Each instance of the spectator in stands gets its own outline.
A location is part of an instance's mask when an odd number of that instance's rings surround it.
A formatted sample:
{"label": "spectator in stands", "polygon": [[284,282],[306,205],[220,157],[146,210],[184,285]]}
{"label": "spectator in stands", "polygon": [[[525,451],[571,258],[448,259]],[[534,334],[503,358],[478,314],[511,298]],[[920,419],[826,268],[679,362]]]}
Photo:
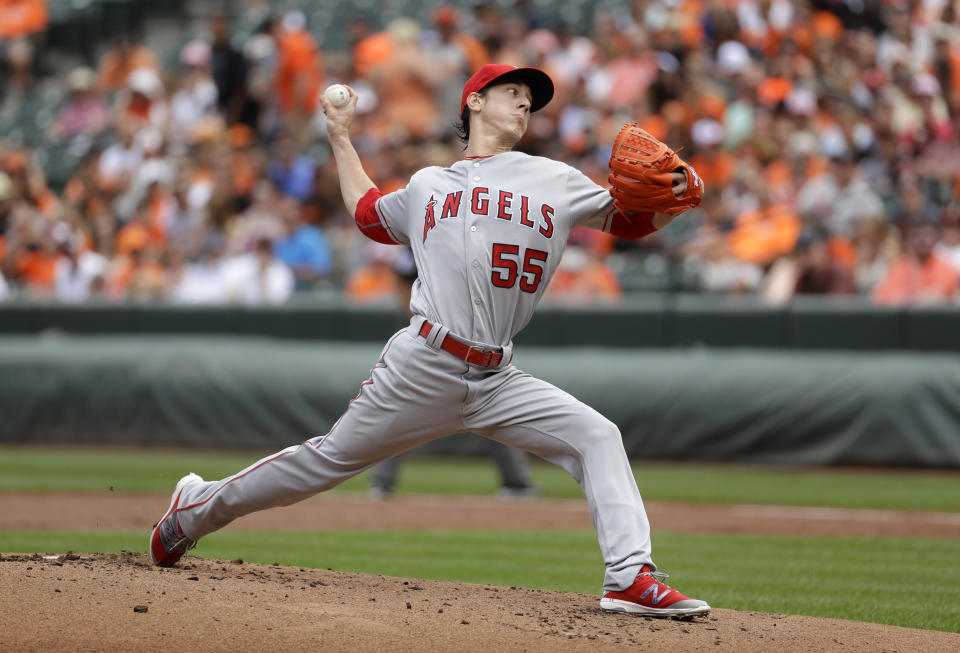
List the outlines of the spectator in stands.
{"label": "spectator in stands", "polygon": [[435,66],[421,45],[421,26],[415,21],[405,18],[397,18],[388,25],[387,30],[393,44],[393,52],[391,58],[372,67],[371,76],[380,104],[382,114],[395,138],[416,142],[429,138],[439,137],[446,129],[439,117],[437,101],[438,89],[461,77],[449,68]]}
{"label": "spectator in stands", "polygon": [[125,89],[117,93],[114,110],[115,116],[114,120],[118,122],[130,122],[137,131],[144,127],[165,128],[168,120],[168,110],[166,101],[164,85],[158,73],[150,68],[137,68],[132,71],[128,77]]}
{"label": "spectator in stands", "polygon": [[853,273],[849,266],[838,260],[831,254],[829,235],[824,228],[811,228],[800,235],[793,253],[779,258],[773,265],[766,277],[763,292],[763,298],[766,303],[777,305],[786,304],[798,295],[853,295],[857,291]]}
{"label": "spectator in stands", "polygon": [[736,159],[723,147],[724,139],[724,130],[722,124],[714,118],[702,118],[693,123],[691,130],[691,138],[696,151],[689,159],[690,164],[695,167],[705,184],[705,188],[718,189],[726,188],[731,181],[737,164]]}
{"label": "spectator in stands", "polygon": [[30,151],[24,148],[12,148],[2,153],[0,157],[0,170],[7,174],[14,186],[14,192],[20,203],[44,216],[50,217],[56,211],[58,204],[58,198],[47,185],[42,168],[38,166],[31,156]]}
{"label": "spectator in stands", "polygon": [[288,127],[299,134],[303,124],[316,112],[318,95],[323,89],[324,73],[322,55],[313,38],[306,28],[306,20],[303,13],[298,11],[291,11],[284,15],[273,34],[277,46],[276,74],[276,88],[279,104],[279,109],[288,122]]}
{"label": "spectator in stands", "polygon": [[11,226],[11,215],[14,202],[16,198],[14,185],[9,176],[4,172],[0,170],[0,263],[4,259],[7,243],[7,233]]}
{"label": "spectator in stands", "polygon": [[331,248],[323,231],[318,224],[309,222],[308,215],[316,219],[322,217],[322,208],[314,198],[297,206],[289,206],[284,216],[285,235],[275,243],[275,254],[277,259],[283,262],[293,270],[296,281],[296,288],[300,290],[311,288],[319,281],[328,277],[332,271],[333,263]]}
{"label": "spectator in stands", "polygon": [[[129,220],[131,216],[147,202],[151,203],[148,208],[152,211],[164,203],[173,189],[176,178],[176,170],[173,162],[167,155],[163,131],[154,127],[147,127],[138,131],[135,138],[137,149],[143,157],[131,173],[124,193],[117,198],[113,205],[117,215],[122,221]],[[164,213],[169,213],[170,208],[163,208]]]}
{"label": "spectator in stands", "polygon": [[298,151],[296,143],[291,133],[287,132],[282,132],[274,139],[273,146],[274,159],[270,162],[267,171],[270,179],[282,193],[303,202],[314,194],[314,183],[315,163],[312,158]]}
{"label": "spectator in stands", "polygon": [[832,233],[847,236],[853,235],[855,223],[858,219],[876,217],[881,218],[885,217],[885,209],[879,196],[868,185],[859,170],[855,155],[848,150],[831,158],[831,173],[836,186],[836,195],[831,199],[825,222]]}
{"label": "spectator in stands", "polygon": [[366,263],[354,271],[349,277],[346,284],[345,292],[347,300],[356,304],[373,304],[384,303],[394,300],[401,286],[394,265],[394,258],[397,254],[392,246],[375,243],[366,243],[365,247],[366,255]]}
{"label": "spectator in stands", "polygon": [[248,251],[260,237],[276,241],[286,236],[286,231],[282,216],[285,209],[285,198],[269,179],[261,179],[256,182],[251,198],[251,204],[242,213],[232,216],[227,225],[226,232],[226,249],[228,254],[233,255]]}
{"label": "spectator in stands", "polygon": [[288,266],[274,257],[274,245],[269,239],[263,238],[256,242],[253,251],[231,258],[224,262],[222,271],[227,300],[231,302],[252,305],[273,305],[285,303],[292,295],[295,283],[294,275]]}
{"label": "spectator in stands", "polygon": [[56,262],[55,269],[54,294],[58,302],[71,304],[82,303],[94,298],[101,299],[105,296],[106,280],[110,263],[102,254],[88,249],[84,249],[79,235],[71,234],[63,240],[60,251],[61,255]]}
{"label": "spectator in stands", "polygon": [[953,205],[942,211],[941,224],[941,235],[936,249],[936,253],[960,272],[960,205]]}
{"label": "spectator in stands", "polygon": [[168,252],[167,300],[177,305],[220,305],[227,302],[227,289],[223,271],[225,258],[223,258],[224,246],[223,240],[214,234],[209,234],[205,239],[203,244],[194,257],[187,259],[181,250],[174,248]]}
{"label": "spectator in stands", "polygon": [[109,124],[109,108],[104,98],[95,88],[95,73],[88,67],[79,67],[71,71],[67,79],[68,99],[58,111],[50,128],[50,137],[52,141],[71,140],[79,136],[91,137],[101,133]]}
{"label": "spectator in stands", "polygon": [[133,174],[143,159],[143,152],[135,140],[136,128],[134,122],[120,119],[116,122],[114,131],[115,139],[103,152],[97,161],[97,188],[109,196],[113,196],[125,190]]}
{"label": "spectator in stands", "polygon": [[[463,63],[457,66],[464,68],[468,76],[490,61],[488,50],[480,40],[461,28],[460,24],[461,20],[460,11],[454,6],[450,4],[442,4],[435,7],[431,13],[431,21],[437,33],[440,42],[448,48],[455,48],[459,53],[450,53],[456,58],[463,57]],[[458,86],[458,80],[454,79],[450,81],[454,86]]]}
{"label": "spectator in stands", "polygon": [[767,187],[761,185],[762,181],[754,180],[754,195],[760,203],[756,208],[745,210],[736,217],[732,230],[728,236],[730,252],[741,261],[767,267],[778,257],[793,251],[802,227],[801,221],[789,205],[774,202]]}
{"label": "spectator in stands", "polygon": [[394,41],[389,31],[377,31],[371,18],[364,13],[357,13],[350,18],[347,29],[353,63],[353,73],[356,78],[370,78],[375,68],[388,61],[394,55]]}
{"label": "spectator in stands", "polygon": [[207,119],[217,119],[215,113],[218,101],[216,85],[213,80],[210,69],[211,57],[211,48],[205,41],[195,40],[186,44],[180,51],[180,62],[183,68],[178,87],[170,100],[170,139],[182,148],[196,136],[195,131]]}
{"label": "spectator in stands", "polygon": [[586,305],[600,303],[617,303],[622,297],[621,286],[616,276],[606,263],[593,251],[587,248],[572,244],[567,247],[546,293],[545,299],[579,305]]}
{"label": "spectator in stands", "polygon": [[[27,139],[31,148],[0,142],[0,160],[17,199],[4,230],[8,253],[4,274],[15,291],[25,282],[14,269],[29,245],[38,252],[57,250],[50,227],[62,202],[80,212],[97,251],[110,258],[118,234],[149,193],[139,172],[145,162],[138,133],[148,124],[161,134],[172,184],[154,189],[155,223],[169,218],[161,250],[141,256],[161,266],[180,260],[185,274],[204,250],[207,238],[228,237],[230,255],[248,251],[257,238],[285,239],[284,206],[332,197],[339,208],[338,189],[329,187],[323,143],[306,119],[322,119],[299,105],[314,101],[324,74],[352,85],[362,97],[355,125],[364,161],[382,179],[406,179],[411,170],[457,158],[448,121],[436,111],[437,101],[461,88],[456,79],[489,59],[553,70],[558,103],[534,116],[522,146],[530,154],[560,156],[604,184],[608,144],[624,121],[637,120],[674,147],[681,146],[706,181],[707,194],[690,227],[644,241],[643,248],[618,246],[592,250],[601,261],[613,251],[623,286],[645,269],[641,261],[683,255],[681,268],[706,291],[762,293],[764,274],[779,274],[794,258],[795,234],[826,226],[830,258],[852,269],[861,294],[871,293],[896,255],[900,230],[918,217],[941,223],[940,256],[958,249],[959,233],[941,214],[943,207],[957,205],[960,187],[960,17],[953,2],[893,3],[786,2],[696,3],[636,2],[616,14],[583,2],[565,9],[581,19],[555,31],[531,7],[476,1],[468,14],[449,3],[431,9],[426,32],[406,18],[377,32],[378,4],[348,22],[344,53],[319,49],[300,14],[270,18],[270,2],[251,3],[239,14],[254,32],[243,42],[224,13],[210,20],[210,50],[197,40],[179,52],[154,53],[124,34],[100,61],[92,94],[88,72],[50,80],[61,72],[34,65],[37,39],[1,35],[15,23],[2,21],[27,7],[43,8],[43,0],[0,0],[0,59],[9,71],[0,90],[9,102],[0,105],[1,139]],[[342,284],[360,265],[357,244],[337,207],[323,226],[337,270],[326,277]],[[56,155],[58,166],[70,166],[89,132],[104,140],[63,187],[50,188],[35,160]],[[176,81],[178,70],[161,70],[159,60],[174,61],[179,53],[187,74],[166,108],[164,81]],[[42,124],[52,86],[73,88],[48,128]],[[264,204],[253,201],[254,189],[274,179],[285,194]],[[47,153],[36,139],[65,142],[72,134],[83,139]],[[108,129],[101,129],[106,92],[114,99]],[[45,267],[30,264],[32,279]],[[368,111],[379,102],[388,114]],[[318,37],[326,26],[312,25]]]}
{"label": "spectator in stands", "polygon": [[880,218],[864,218],[857,222],[855,235],[853,240],[856,251],[854,271],[857,289],[861,294],[869,295],[877,284],[886,274],[892,262],[900,253],[900,243],[895,229],[891,229],[888,222]]}
{"label": "spectator in stands", "polygon": [[46,0],[0,0],[0,41],[17,39],[31,35],[44,30],[49,22],[49,16],[46,5]]}
{"label": "spectator in stands", "polygon": [[948,262],[935,253],[940,231],[936,224],[926,221],[915,221],[909,224],[906,239],[906,251],[892,263],[886,275],[877,285],[872,294],[873,302],[879,305],[893,306],[942,304],[955,302],[960,284],[960,273]]}
{"label": "spectator in stands", "polygon": [[[243,121],[246,103],[248,99],[247,90],[247,80],[248,70],[246,58],[242,52],[232,45],[231,38],[229,17],[223,14],[215,14],[210,21],[210,28],[212,39],[210,58],[211,74],[217,89],[217,105],[229,126]],[[248,126],[255,127],[255,122]]]}
{"label": "spectator in stands", "polygon": [[116,38],[113,46],[101,59],[97,73],[97,87],[101,92],[111,93],[123,90],[127,86],[131,73],[135,70],[140,69],[159,70],[159,65],[155,56],[146,46],[136,44],[129,33],[119,33]]}
{"label": "spectator in stands", "polygon": [[437,93],[436,98],[437,106],[453,106],[459,99],[457,90],[476,69],[489,61],[489,56],[481,43],[458,28],[459,10],[451,5],[445,4],[434,7],[430,16],[433,29],[425,30],[421,40],[424,50],[424,56],[432,62],[432,66],[439,74],[440,79],[433,85]]}
{"label": "spectator in stands", "polygon": [[3,84],[2,93],[3,105],[0,105],[5,111],[15,111],[20,109],[21,104],[34,85],[34,78],[33,61],[34,47],[27,39],[18,39],[12,41],[6,46],[5,51],[0,50],[4,55],[2,74]]}
{"label": "spectator in stands", "polygon": [[107,293],[115,301],[149,302],[163,299],[166,294],[166,270],[162,264],[158,250],[146,244],[145,246],[130,249],[128,253],[117,256],[112,263],[107,282]]}

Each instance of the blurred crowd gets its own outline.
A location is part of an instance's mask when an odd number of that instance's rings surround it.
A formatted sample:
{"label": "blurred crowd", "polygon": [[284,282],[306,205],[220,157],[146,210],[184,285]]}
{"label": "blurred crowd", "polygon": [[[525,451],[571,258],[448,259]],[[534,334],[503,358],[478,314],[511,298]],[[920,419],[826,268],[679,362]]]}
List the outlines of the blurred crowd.
{"label": "blurred crowd", "polygon": [[[0,140],[0,298],[60,301],[166,301],[174,303],[283,303],[300,294],[341,291],[352,303],[392,301],[402,287],[403,249],[365,241],[344,210],[317,96],[331,82],[348,83],[360,96],[353,136],[367,170],[385,193],[400,187],[421,166],[450,164],[462,155],[454,127],[460,91],[471,72],[488,61],[536,66],[548,71],[557,86],[554,100],[532,118],[520,150],[565,161],[605,186],[610,144],[620,126],[631,119],[677,149],[705,180],[704,203],[656,235],[631,243],[578,227],[547,296],[551,301],[579,303],[614,302],[637,290],[749,295],[777,305],[808,294],[862,297],[882,306],[955,302],[960,280],[960,4],[954,0],[639,0],[596,12],[586,24],[565,24],[555,6],[517,0],[514,4],[476,0],[466,5],[438,5],[426,19],[400,18],[381,26],[375,13],[355,13],[346,26],[346,49],[324,48],[322,28],[297,11],[273,15],[268,2],[248,1],[233,15],[212,16],[200,33],[179,45],[173,60],[132,38],[116,38],[95,65],[78,67],[56,79],[66,91],[43,137],[50,143],[78,143],[85,155],[60,188],[49,183],[33,145]],[[17,103],[38,81],[31,71],[31,31],[12,34],[3,21],[6,1],[0,3],[4,69],[1,104]],[[240,38],[234,26],[239,20],[258,28]]]}

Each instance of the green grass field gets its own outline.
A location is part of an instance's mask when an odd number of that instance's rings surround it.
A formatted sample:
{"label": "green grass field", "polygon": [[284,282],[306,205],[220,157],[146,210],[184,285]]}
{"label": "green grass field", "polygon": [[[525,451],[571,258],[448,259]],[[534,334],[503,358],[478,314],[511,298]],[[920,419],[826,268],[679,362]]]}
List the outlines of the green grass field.
{"label": "green grass field", "polygon": [[[696,535],[654,532],[655,559],[682,592],[709,600],[714,607],[820,616],[960,632],[960,541],[925,539],[816,538]],[[602,579],[602,564],[593,531],[415,532],[291,532],[251,533],[227,530],[205,537],[195,554],[204,556],[398,576],[598,593]],[[927,510],[960,512],[960,474],[925,474],[902,471],[818,470],[742,466],[649,464],[634,467],[641,490],[647,499]],[[66,450],[57,455],[50,449],[0,447],[0,491],[122,492],[167,492],[182,474],[191,470],[210,478],[224,477],[259,459],[257,453],[223,453]],[[399,492],[493,494],[497,476],[488,460],[411,459],[402,468]],[[1,532],[0,552],[146,551],[146,533],[110,532],[70,533]],[[543,496],[581,497],[579,488],[563,472],[543,463],[534,465],[534,476]],[[335,491],[365,492],[368,481],[361,475]]]}
{"label": "green grass field", "polygon": [[[960,474],[882,470],[832,470],[736,465],[662,464],[634,464],[634,472],[644,498],[650,500],[894,509],[960,512]],[[180,477],[190,470],[210,479],[227,477],[271,452],[221,452],[65,449],[57,455],[44,448],[0,447],[0,492],[20,491],[43,492],[103,492],[111,488],[119,492],[169,492]],[[398,493],[469,494],[489,495],[496,492],[497,476],[492,464],[486,459],[437,459],[409,457],[401,467]],[[532,464],[533,475],[542,497],[582,497],[579,486],[562,470],[540,460]],[[366,473],[339,485],[334,491],[365,492],[370,484]]]}

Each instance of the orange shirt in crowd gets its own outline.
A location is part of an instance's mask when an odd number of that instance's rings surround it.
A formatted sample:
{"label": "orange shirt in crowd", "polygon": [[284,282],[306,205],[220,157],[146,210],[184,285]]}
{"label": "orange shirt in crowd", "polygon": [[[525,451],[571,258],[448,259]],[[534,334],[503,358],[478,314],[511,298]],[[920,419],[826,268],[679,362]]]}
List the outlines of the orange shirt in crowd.
{"label": "orange shirt in crowd", "polygon": [[923,264],[911,256],[903,256],[892,263],[886,274],[873,290],[872,299],[876,305],[901,306],[912,304],[950,301],[955,297],[960,286],[960,275],[952,265],[932,254]]}
{"label": "orange shirt in crowd", "polygon": [[23,251],[17,256],[14,264],[15,274],[29,287],[39,289],[50,289],[54,286],[56,262],[60,255],[40,249],[35,251]]}
{"label": "orange shirt in crowd", "polygon": [[229,165],[232,185],[235,195],[242,197],[246,196],[252,193],[257,180],[257,173],[247,153],[243,151],[235,151],[230,154]]}
{"label": "orange shirt in crowd", "polygon": [[141,222],[131,221],[126,224],[118,231],[115,241],[115,251],[119,254],[126,255],[133,251],[141,251],[148,245],[151,239],[150,228]]}
{"label": "orange shirt in crowd", "polygon": [[17,38],[44,30],[48,25],[49,17],[45,0],[0,0],[0,40]]}
{"label": "orange shirt in crowd", "polygon": [[378,69],[378,89],[382,108],[381,113],[391,126],[399,127],[416,139],[426,137],[437,122],[438,110],[435,91],[422,76],[418,67],[430,64],[415,50],[400,46],[396,51],[397,55],[391,62],[381,65]]}
{"label": "orange shirt in crowd", "polygon": [[369,77],[374,69],[392,59],[394,54],[395,44],[392,36],[387,31],[381,31],[364,38],[355,45],[353,54],[355,74],[359,77]]}
{"label": "orange shirt in crowd", "polygon": [[705,10],[700,0],[687,0],[674,10],[678,24],[677,31],[683,43],[692,49],[702,45],[706,37],[701,18]]}
{"label": "orange shirt in crowd", "polygon": [[801,228],[801,222],[788,206],[775,204],[763,209],[746,212],[737,217],[733,230],[728,237],[728,243],[733,254],[740,260],[763,265],[782,255],[788,254],[794,250]]}
{"label": "orange shirt in crowd", "polygon": [[490,62],[490,56],[488,51],[481,41],[466,33],[460,32],[453,36],[453,41],[464,54],[467,59],[471,72],[475,72],[481,67]]}
{"label": "orange shirt in crowd", "polygon": [[156,58],[150,50],[141,46],[134,46],[124,53],[117,50],[112,50],[103,57],[98,68],[97,79],[97,86],[102,90],[108,92],[119,90],[126,87],[129,76],[132,71],[139,68],[149,68],[159,72],[159,66]]}
{"label": "orange shirt in crowd", "polygon": [[856,266],[858,257],[856,244],[850,239],[836,235],[832,235],[828,240],[828,249],[832,260],[852,271]]}
{"label": "orange shirt in crowd", "polygon": [[839,17],[833,11],[818,11],[813,14],[811,21],[811,25],[816,38],[837,42],[842,38],[844,30],[843,24]]}
{"label": "orange shirt in crowd", "polygon": [[115,262],[107,283],[108,293],[115,298],[121,298],[129,291],[154,293],[163,287],[166,271],[162,265],[148,257],[146,261],[138,262],[129,256],[125,256]]}
{"label": "orange shirt in crowd", "polygon": [[793,85],[790,79],[783,77],[769,77],[762,80],[757,88],[757,98],[760,103],[771,108],[779,103],[785,101],[793,89]]}
{"label": "orange shirt in crowd", "polygon": [[381,261],[375,261],[357,270],[349,279],[345,289],[348,299],[353,302],[364,303],[374,302],[391,297],[398,292],[398,281],[396,273],[388,263]]}
{"label": "orange shirt in crowd", "polygon": [[160,193],[151,199],[146,207],[150,244],[160,249],[166,246],[168,228],[174,218],[176,211],[176,201],[168,194]]}
{"label": "orange shirt in crowd", "polygon": [[284,31],[278,40],[277,46],[278,50],[276,83],[280,108],[286,112],[299,111],[309,115],[315,112],[319,90],[323,81],[323,66],[320,52],[310,33],[304,29]]}
{"label": "orange shirt in crowd", "polygon": [[953,92],[960,91],[960,45],[954,41],[948,48],[948,58],[950,74],[949,78],[950,87]]}
{"label": "orange shirt in crowd", "polygon": [[693,156],[688,162],[696,171],[703,181],[706,188],[718,189],[727,186],[732,179],[736,164],[736,159],[732,154],[726,151],[720,151],[713,155],[707,156],[701,155]]}
{"label": "orange shirt in crowd", "polygon": [[600,261],[591,261],[581,270],[567,270],[561,267],[555,273],[549,287],[549,295],[558,298],[576,302],[589,303],[614,303],[620,300],[622,296],[622,290],[616,275],[610,268]]}

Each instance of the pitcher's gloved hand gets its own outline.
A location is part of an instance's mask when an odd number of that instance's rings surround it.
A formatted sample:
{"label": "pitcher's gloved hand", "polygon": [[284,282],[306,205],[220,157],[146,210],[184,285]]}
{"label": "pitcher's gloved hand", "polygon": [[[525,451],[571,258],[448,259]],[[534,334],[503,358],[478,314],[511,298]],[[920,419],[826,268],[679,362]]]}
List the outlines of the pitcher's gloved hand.
{"label": "pitcher's gloved hand", "polygon": [[[615,206],[624,213],[640,211],[647,212],[677,214],[700,204],[703,192],[703,183],[692,167],[686,163],[670,148],[634,123],[628,123],[623,126],[615,139],[609,164],[611,171],[609,178],[612,187],[610,191],[615,200]],[[686,187],[679,196],[674,191],[675,179],[672,173],[677,171],[685,172],[687,182]]]}

